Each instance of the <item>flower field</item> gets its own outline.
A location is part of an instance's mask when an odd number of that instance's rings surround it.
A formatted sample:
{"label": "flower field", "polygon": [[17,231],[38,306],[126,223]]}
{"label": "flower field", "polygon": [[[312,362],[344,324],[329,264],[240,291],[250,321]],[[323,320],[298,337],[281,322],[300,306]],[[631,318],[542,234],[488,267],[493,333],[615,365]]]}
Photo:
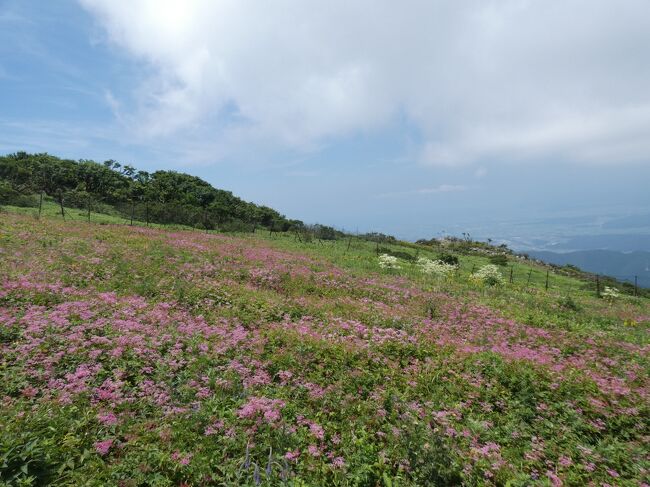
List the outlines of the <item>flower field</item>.
{"label": "flower field", "polygon": [[379,486],[456,485],[642,486],[650,484],[650,340],[650,302],[640,298],[599,299],[573,282],[574,307],[561,306],[563,292],[505,284],[488,288],[462,274],[443,279],[420,272],[417,264],[381,265],[371,246],[347,248],[344,243],[303,245],[286,236],[208,234],[189,231],[65,222],[0,212],[0,485],[114,485],[118,486],[217,485],[338,485]]}

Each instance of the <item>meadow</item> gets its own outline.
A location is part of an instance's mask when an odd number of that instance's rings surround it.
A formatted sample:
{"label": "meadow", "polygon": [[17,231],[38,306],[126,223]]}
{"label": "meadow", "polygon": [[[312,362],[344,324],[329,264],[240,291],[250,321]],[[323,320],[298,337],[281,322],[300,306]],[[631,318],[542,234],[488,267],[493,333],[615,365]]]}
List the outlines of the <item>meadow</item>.
{"label": "meadow", "polygon": [[[374,243],[354,239],[305,243],[288,233],[219,234],[181,228],[129,226],[114,217],[93,215],[94,222],[55,219],[54,209],[39,220],[24,211],[3,211],[0,218],[0,485],[140,486],[279,485],[405,486],[442,485],[648,486],[650,473],[649,340],[650,300],[624,295],[609,299],[597,297],[590,283],[555,274],[547,291],[544,268],[515,259],[515,280],[491,287],[470,278],[474,270],[490,262],[484,255],[460,255],[460,267],[447,278],[424,274],[413,262],[398,259],[399,269],[381,268]],[[386,244],[391,248],[436,260],[437,251],[423,247]]]}

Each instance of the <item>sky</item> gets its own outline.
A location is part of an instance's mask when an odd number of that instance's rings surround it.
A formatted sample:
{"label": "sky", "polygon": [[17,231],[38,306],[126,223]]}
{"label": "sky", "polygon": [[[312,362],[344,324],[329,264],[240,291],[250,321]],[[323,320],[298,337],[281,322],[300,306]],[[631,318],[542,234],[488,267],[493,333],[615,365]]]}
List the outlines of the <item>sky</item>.
{"label": "sky", "polygon": [[543,219],[634,215],[650,212],[650,9],[649,0],[412,0],[401,2],[390,0],[279,0],[271,2],[244,0],[0,0],[0,153],[43,152],[74,159],[114,160],[146,170],[171,169],[197,175],[250,201],[272,206],[290,217],[356,231],[379,231],[410,239],[468,232],[493,239],[516,233],[516,223]]}

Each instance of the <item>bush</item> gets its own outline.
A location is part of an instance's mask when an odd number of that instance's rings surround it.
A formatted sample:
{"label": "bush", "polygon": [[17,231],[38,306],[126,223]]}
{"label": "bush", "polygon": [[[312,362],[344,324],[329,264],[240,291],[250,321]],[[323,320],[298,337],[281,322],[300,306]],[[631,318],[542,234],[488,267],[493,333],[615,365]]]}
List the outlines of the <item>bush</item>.
{"label": "bush", "polygon": [[476,272],[470,276],[472,280],[491,286],[499,285],[504,284],[505,280],[498,269],[496,265],[489,264],[482,267]]}
{"label": "bush", "polygon": [[380,267],[386,269],[400,269],[401,267],[398,262],[397,257],[386,254],[381,254],[378,258]]}
{"label": "bush", "polygon": [[21,207],[34,207],[38,205],[37,198],[32,195],[26,195],[19,192],[12,188],[10,184],[6,181],[0,181],[0,204],[11,205]]}
{"label": "bush", "polygon": [[443,253],[438,256],[438,261],[454,266],[458,266],[459,264],[459,260],[457,256],[449,253]]}
{"label": "bush", "polygon": [[560,307],[560,308],[571,311],[580,311],[581,307],[573,300],[571,296],[567,296],[559,299],[558,303]]}
{"label": "bush", "polygon": [[408,261],[415,261],[415,257],[411,254],[405,251],[393,250],[384,247],[380,247],[379,250],[380,253],[392,256],[401,259]]}
{"label": "bush", "polygon": [[219,225],[219,230],[225,232],[236,232],[245,233],[253,231],[253,224],[241,221],[242,220],[233,220],[231,221],[225,222]]}
{"label": "bush", "polygon": [[418,266],[422,272],[428,275],[434,275],[441,278],[447,278],[458,268],[454,265],[446,263],[439,260],[434,261],[430,259],[424,258],[419,258],[417,262]]}
{"label": "bush", "polygon": [[606,285],[602,294],[602,297],[610,301],[614,301],[620,298],[620,291],[616,288],[607,286]]}
{"label": "bush", "polygon": [[358,238],[369,241],[383,243],[396,243],[397,239],[393,236],[381,233],[375,232],[360,235]]}

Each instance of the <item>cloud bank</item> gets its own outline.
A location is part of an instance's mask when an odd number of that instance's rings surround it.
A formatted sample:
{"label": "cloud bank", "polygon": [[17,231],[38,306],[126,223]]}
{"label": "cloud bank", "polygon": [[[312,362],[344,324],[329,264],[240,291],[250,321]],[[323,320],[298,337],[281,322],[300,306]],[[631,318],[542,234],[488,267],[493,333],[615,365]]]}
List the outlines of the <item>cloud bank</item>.
{"label": "cloud bank", "polygon": [[133,133],[146,138],[172,137],[195,133],[221,144],[248,144],[261,141],[284,148],[306,150],[342,137],[374,133],[398,120],[406,120],[421,140],[417,156],[423,164],[456,166],[489,162],[558,161],[594,164],[647,163],[650,158],[650,7],[647,0],[447,0],[414,0],[406,2],[383,0],[328,1],[280,0],[269,2],[242,0],[78,0],[96,19],[109,42],[141,61],[146,70],[134,95],[135,103],[110,98],[112,108]]}

